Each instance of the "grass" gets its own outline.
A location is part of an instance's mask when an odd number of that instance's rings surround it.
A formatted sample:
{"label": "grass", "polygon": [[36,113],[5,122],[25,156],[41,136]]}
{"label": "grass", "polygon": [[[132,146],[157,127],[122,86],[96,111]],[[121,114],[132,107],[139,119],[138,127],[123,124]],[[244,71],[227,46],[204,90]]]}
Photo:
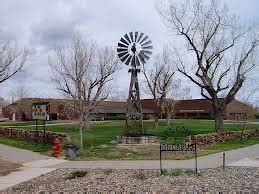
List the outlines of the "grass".
{"label": "grass", "polygon": [[[92,126],[91,130],[84,130],[84,149],[80,149],[78,152],[78,157],[74,160],[84,160],[107,159],[159,159],[159,149],[158,145],[140,146],[119,146],[112,144],[114,140],[123,133],[124,121],[117,120],[117,121],[96,122]],[[198,154],[199,156],[217,152],[246,146],[255,144],[259,142],[259,137],[242,140],[237,140],[204,146],[199,150]],[[172,126],[174,127],[178,124],[183,123],[193,134],[208,133],[212,133],[214,128],[214,120],[172,120]],[[17,147],[42,152],[53,149],[50,144],[43,148],[42,143],[38,143],[14,139],[4,137],[0,137],[0,143]],[[74,144],[79,145],[79,133],[77,124],[73,125],[69,124],[63,124],[65,125],[46,126],[46,130],[56,132],[68,133],[71,137],[71,143]],[[159,137],[163,136],[164,132],[167,129],[165,120],[160,120],[158,130],[153,129],[153,122],[148,120],[149,121],[144,121],[144,125],[145,133],[155,135]],[[4,123],[0,123],[0,126],[14,125],[18,127],[22,125],[22,129],[35,129],[35,126],[24,127],[27,125],[32,125],[34,122],[25,122],[21,123],[14,123],[8,124]],[[232,131],[241,130],[242,126],[239,124],[225,124],[224,126],[226,131]],[[259,128],[259,125],[252,124],[248,124],[246,129],[252,129]],[[180,158],[176,158],[171,155],[168,159],[186,159],[194,156],[183,156]]]}
{"label": "grass", "polygon": [[52,149],[52,145],[48,144],[47,143],[44,147],[44,144],[40,142],[35,142],[23,140],[6,137],[2,137],[1,135],[0,140],[0,144],[10,145],[11,146],[19,148],[31,150],[35,152],[39,152],[44,153],[42,152],[47,152]]}

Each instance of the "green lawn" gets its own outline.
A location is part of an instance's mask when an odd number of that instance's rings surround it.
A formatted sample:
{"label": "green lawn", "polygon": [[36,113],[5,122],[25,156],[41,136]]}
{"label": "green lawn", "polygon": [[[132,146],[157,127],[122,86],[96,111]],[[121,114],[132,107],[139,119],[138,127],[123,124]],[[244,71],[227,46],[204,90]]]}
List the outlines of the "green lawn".
{"label": "green lawn", "polygon": [[[126,147],[114,145],[111,141],[116,139],[116,137],[122,134],[124,126],[124,121],[120,121],[95,122],[92,126],[91,130],[84,130],[84,149],[79,152],[79,157],[76,159],[157,159],[158,153],[158,146],[138,147]],[[172,126],[176,126],[177,124],[181,123],[195,134],[205,133],[209,133],[213,132],[214,126],[214,120],[172,120]],[[226,149],[241,147],[245,145],[250,145],[259,142],[259,138],[248,140],[243,140],[240,143],[239,140],[212,145],[202,148],[203,152],[200,155]],[[79,137],[78,126],[65,124],[66,125],[50,126],[46,126],[46,130],[67,133],[71,135],[73,145],[74,144],[79,144]],[[27,141],[17,140],[12,139],[12,141],[7,138],[0,137],[0,143],[11,145],[22,148],[45,152],[49,148],[41,150],[43,147],[36,147],[35,144]],[[158,136],[162,136],[166,128],[166,121],[162,119],[159,123],[159,130],[153,130],[153,121],[144,121],[145,133]],[[35,129],[35,126],[24,127],[35,123],[31,122],[24,122],[22,123],[0,124],[0,126],[15,126],[23,128]],[[242,126],[239,124],[225,124],[224,126],[226,131],[242,130]],[[246,129],[252,129],[259,128],[259,125],[248,124]],[[50,124],[54,122],[46,122]],[[42,127],[38,128],[42,130]]]}

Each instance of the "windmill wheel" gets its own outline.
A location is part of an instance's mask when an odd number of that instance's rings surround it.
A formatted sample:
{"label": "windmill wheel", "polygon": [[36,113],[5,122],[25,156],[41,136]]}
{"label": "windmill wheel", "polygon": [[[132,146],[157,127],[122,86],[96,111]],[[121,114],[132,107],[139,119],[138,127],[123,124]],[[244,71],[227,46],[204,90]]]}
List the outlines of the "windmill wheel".
{"label": "windmill wheel", "polygon": [[122,62],[135,68],[141,65],[141,64],[145,64],[150,57],[152,48],[153,48],[152,43],[148,36],[144,35],[144,33],[136,32],[131,32],[129,33],[124,35],[120,40],[118,44],[117,53],[118,51],[118,56]]}

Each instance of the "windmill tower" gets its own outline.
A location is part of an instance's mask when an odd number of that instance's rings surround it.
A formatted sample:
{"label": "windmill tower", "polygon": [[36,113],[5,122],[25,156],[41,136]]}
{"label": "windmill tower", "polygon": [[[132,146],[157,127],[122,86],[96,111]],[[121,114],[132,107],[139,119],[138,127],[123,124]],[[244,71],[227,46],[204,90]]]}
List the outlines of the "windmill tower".
{"label": "windmill tower", "polygon": [[140,73],[140,66],[145,64],[150,57],[152,53],[151,51],[152,47],[152,43],[148,36],[144,35],[144,33],[138,32],[131,32],[124,35],[120,40],[118,44],[117,53],[118,51],[118,56],[122,62],[126,64],[129,68],[128,72],[131,74],[131,78],[130,82],[128,99],[127,99],[126,122],[126,127],[130,126],[129,125],[130,121],[141,121],[141,127],[143,130],[143,122],[142,109],[140,100],[140,96],[138,78],[138,73]]}

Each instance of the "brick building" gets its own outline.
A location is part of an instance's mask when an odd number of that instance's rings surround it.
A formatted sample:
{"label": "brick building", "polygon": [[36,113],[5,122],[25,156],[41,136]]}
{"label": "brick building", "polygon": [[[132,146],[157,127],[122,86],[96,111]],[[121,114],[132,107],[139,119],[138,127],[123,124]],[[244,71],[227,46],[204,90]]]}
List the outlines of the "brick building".
{"label": "brick building", "polygon": [[[33,105],[38,103],[41,104],[47,103],[49,106],[48,115],[49,113],[49,119],[52,120],[60,120],[58,119],[64,120],[68,119],[68,117],[65,113],[65,112],[64,108],[69,101],[70,100],[60,99],[55,99],[35,98],[23,98],[3,108],[3,115],[8,118],[11,119],[15,116],[15,120],[32,120]],[[125,117],[127,102],[103,101],[97,109],[96,112],[96,119],[124,119]],[[153,109],[145,109],[145,107],[142,111],[144,116],[143,117],[147,119],[153,116]],[[71,120],[71,115],[70,113],[69,117]]]}
{"label": "brick building", "polygon": [[[175,107],[175,111],[173,117],[173,118],[178,119],[188,119],[199,118],[203,119],[207,118],[209,119],[214,118],[213,108],[211,102],[205,99],[192,99],[190,100],[180,100],[176,102]],[[233,100],[232,102],[228,104],[224,113],[224,119],[231,120],[235,120],[245,118],[255,118],[255,109],[251,106],[237,100]],[[143,99],[142,102],[142,107],[150,109],[153,109],[154,106],[153,99]],[[161,118],[165,118],[165,114],[161,114]]]}
{"label": "brick building", "polygon": [[[35,103],[49,103],[49,116],[50,120],[69,119],[64,112],[65,103],[69,100],[59,99],[53,99],[31,98],[23,98],[3,108],[3,115],[11,119],[15,115],[16,120],[32,120],[32,105]],[[172,118],[181,119],[179,118],[188,119],[197,118],[205,119],[205,118],[209,119],[213,118],[213,111],[211,103],[205,99],[194,99],[190,100],[182,100],[178,101],[175,105],[175,111]],[[124,119],[125,117],[127,102],[105,101],[101,103],[96,112],[96,118],[98,119],[102,118],[107,120],[112,119]],[[228,119],[233,120],[243,118],[255,118],[255,109],[248,105],[237,100],[235,100],[228,104],[224,114],[224,119]],[[154,106],[153,99],[142,99],[141,102],[142,106],[142,110],[144,119],[152,118],[154,113],[153,108]],[[165,118],[165,114],[161,114],[161,118]]]}

